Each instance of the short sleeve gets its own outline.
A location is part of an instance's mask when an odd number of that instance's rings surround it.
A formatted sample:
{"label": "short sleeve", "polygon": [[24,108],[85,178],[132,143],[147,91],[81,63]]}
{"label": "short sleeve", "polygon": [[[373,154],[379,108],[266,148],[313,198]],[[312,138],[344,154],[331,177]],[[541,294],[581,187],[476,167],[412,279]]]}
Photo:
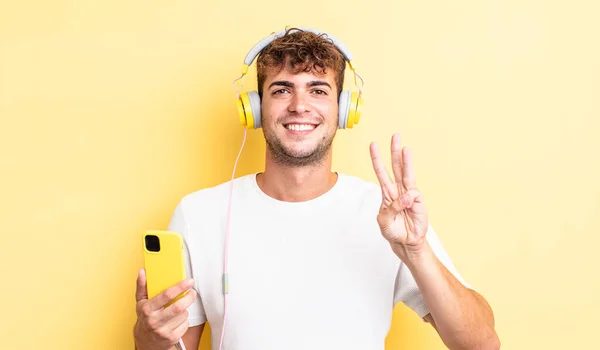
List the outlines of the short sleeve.
{"label": "short sleeve", "polygon": [[[394,294],[394,305],[400,301],[417,313],[421,318],[428,314],[429,310],[425,304],[424,299],[412,274],[406,264],[400,262],[396,278]],[[458,272],[451,260],[448,254],[443,247],[439,238],[433,229],[429,224],[426,237],[434,253],[440,262],[467,288],[472,289],[471,287]]]}
{"label": "short sleeve", "polygon": [[[185,247],[184,252],[187,276],[194,278],[195,282],[197,282],[196,276],[192,276],[192,262],[194,255],[194,249],[193,238],[188,224],[185,219],[183,208],[183,201],[178,204],[170,221],[168,229],[170,231],[181,233],[185,241]],[[187,308],[189,325],[190,327],[199,325],[205,323],[207,319],[205,313],[200,294],[196,283],[195,288],[197,295],[195,301]]]}

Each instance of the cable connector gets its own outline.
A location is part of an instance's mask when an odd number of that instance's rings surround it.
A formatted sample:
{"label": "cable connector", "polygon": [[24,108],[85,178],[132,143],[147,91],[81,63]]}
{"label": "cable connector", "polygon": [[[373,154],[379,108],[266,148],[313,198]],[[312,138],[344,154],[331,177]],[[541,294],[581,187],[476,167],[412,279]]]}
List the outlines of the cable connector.
{"label": "cable connector", "polygon": [[228,294],[229,286],[228,279],[228,275],[229,274],[225,273],[223,275],[223,292],[224,294]]}

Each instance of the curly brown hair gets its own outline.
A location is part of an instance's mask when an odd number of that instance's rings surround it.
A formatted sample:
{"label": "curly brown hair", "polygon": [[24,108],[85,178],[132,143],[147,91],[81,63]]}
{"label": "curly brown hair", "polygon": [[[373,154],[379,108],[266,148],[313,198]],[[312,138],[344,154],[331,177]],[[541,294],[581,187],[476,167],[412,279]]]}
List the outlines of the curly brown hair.
{"label": "curly brown hair", "polygon": [[326,34],[316,34],[310,31],[306,31],[296,28],[291,28],[286,30],[284,35],[274,40],[264,48],[257,59],[257,73],[258,93],[262,98],[263,86],[269,69],[274,68],[283,69],[286,62],[294,74],[301,72],[306,72],[315,71],[319,73],[326,74],[326,69],[333,69],[335,73],[335,78],[338,96],[342,90],[344,79],[345,61],[344,57]]}

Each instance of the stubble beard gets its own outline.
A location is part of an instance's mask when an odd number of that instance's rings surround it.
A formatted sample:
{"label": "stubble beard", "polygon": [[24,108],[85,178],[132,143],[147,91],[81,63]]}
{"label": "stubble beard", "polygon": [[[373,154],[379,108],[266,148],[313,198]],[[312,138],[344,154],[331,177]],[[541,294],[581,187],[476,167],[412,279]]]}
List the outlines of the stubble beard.
{"label": "stubble beard", "polygon": [[[331,151],[333,140],[336,132],[334,129],[333,133],[325,135],[320,139],[315,148],[307,152],[297,152],[287,149],[280,138],[266,130],[263,130],[267,148],[274,162],[279,165],[287,167],[302,167],[320,165],[326,157]],[[324,127],[322,125],[318,127]]]}

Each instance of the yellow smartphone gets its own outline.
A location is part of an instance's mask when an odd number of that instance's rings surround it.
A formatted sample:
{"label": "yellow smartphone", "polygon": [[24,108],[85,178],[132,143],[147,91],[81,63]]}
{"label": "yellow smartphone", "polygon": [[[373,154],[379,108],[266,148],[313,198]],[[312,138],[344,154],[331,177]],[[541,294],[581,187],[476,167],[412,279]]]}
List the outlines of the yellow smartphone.
{"label": "yellow smartphone", "polygon": [[[180,234],[176,232],[156,230],[147,230],[143,235],[144,257],[144,261],[148,294],[148,298],[152,298],[166,289],[174,285],[187,278],[184,257],[184,241]],[[164,307],[168,306],[183,297],[187,291],[179,295]]]}

